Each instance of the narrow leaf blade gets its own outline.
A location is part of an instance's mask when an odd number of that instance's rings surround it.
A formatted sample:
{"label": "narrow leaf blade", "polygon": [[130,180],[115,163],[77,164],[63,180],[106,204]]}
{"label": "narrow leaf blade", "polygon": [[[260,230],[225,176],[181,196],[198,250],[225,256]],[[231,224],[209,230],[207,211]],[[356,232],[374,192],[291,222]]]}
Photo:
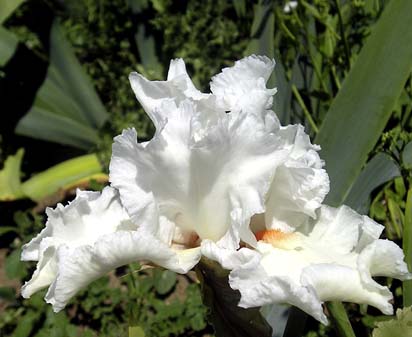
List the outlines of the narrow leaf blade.
{"label": "narrow leaf blade", "polygon": [[[16,36],[11,32],[4,28],[5,27],[0,26],[0,67],[5,65],[15,52],[18,42],[18,40]],[[0,8],[0,12],[1,14],[1,10]]]}
{"label": "narrow leaf blade", "polygon": [[390,116],[394,105],[405,83],[412,65],[412,33],[409,22],[409,17],[412,10],[412,2],[408,0],[398,0],[389,2],[358,57],[356,62],[350,71],[324,120],[315,142],[322,146],[321,155],[326,162],[326,167],[331,179],[331,191],[326,199],[327,203],[336,206],[342,203],[349,192],[367,157],[379,138]]}
{"label": "narrow leaf blade", "polygon": [[356,180],[344,202],[346,204],[362,214],[367,214],[369,207],[369,199],[370,195],[376,188],[389,181],[401,175],[400,169],[393,159],[388,154],[382,153],[378,153],[369,161]]}
{"label": "narrow leaf blade", "polygon": [[46,170],[34,176],[22,184],[22,188],[25,194],[26,195],[33,200],[39,201],[72,184],[87,177],[94,176],[102,172],[101,166],[95,154],[91,154],[89,155],[81,156],[61,163]]}
{"label": "narrow leaf blade", "polygon": [[51,62],[58,70],[65,82],[65,87],[78,104],[82,107],[82,110],[91,125],[97,128],[101,127],[108,117],[106,110],[91,83],[90,79],[85,73],[77,59],[69,43],[66,39],[58,23],[56,22],[52,25],[51,36],[51,48],[50,52],[51,56]]}
{"label": "narrow leaf blade", "polygon": [[[412,188],[408,191],[406,204],[405,209],[405,215],[403,239],[403,249],[405,256],[405,260],[408,266],[409,272],[412,272]],[[407,280],[403,282],[403,303],[404,307],[411,306],[412,304],[412,280]]]}
{"label": "narrow leaf blade", "polygon": [[23,0],[0,0],[0,24],[1,24],[6,21],[7,18],[25,1]]}
{"label": "narrow leaf blade", "polygon": [[21,171],[21,164],[24,154],[24,149],[19,149],[16,154],[8,157],[5,161],[4,166],[2,170],[0,170],[0,201],[9,201],[17,199],[23,196],[21,185],[20,177]]}

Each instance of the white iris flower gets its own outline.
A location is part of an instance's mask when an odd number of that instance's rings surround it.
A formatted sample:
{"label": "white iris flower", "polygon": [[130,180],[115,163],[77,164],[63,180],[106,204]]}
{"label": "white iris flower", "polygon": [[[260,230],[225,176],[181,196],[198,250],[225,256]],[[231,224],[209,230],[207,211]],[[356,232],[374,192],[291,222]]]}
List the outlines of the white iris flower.
{"label": "white iris flower", "polygon": [[274,61],[265,57],[249,56],[212,78],[210,94],[202,93],[195,88],[181,59],[171,60],[167,81],[149,81],[137,73],[132,73],[130,79],[135,95],[157,128],[151,141],[139,143],[135,129],[128,129],[115,138],[110,166],[110,186],[101,193],[79,191],[75,200],[67,206],[58,205],[56,209],[47,211],[48,221],[44,230],[24,247],[21,259],[39,261],[32,277],[23,287],[22,296],[28,297],[39,289],[49,286],[45,301],[52,304],[55,311],[61,310],[78,290],[116,267],[135,261],[146,261],[184,274],[197,264],[202,255],[220,262],[224,268],[231,269],[230,285],[241,292],[241,307],[258,306],[273,302],[286,302],[297,306],[325,323],[320,302],[337,299],[373,305],[390,314],[390,292],[372,280],[371,276],[384,275],[402,278],[409,277],[400,248],[388,241],[379,240],[380,226],[344,207],[337,210],[320,205],[329,190],[329,180],[318,154],[319,147],[311,144],[301,125],[281,126],[271,107],[275,89],[266,89],[266,83],[274,67]]}

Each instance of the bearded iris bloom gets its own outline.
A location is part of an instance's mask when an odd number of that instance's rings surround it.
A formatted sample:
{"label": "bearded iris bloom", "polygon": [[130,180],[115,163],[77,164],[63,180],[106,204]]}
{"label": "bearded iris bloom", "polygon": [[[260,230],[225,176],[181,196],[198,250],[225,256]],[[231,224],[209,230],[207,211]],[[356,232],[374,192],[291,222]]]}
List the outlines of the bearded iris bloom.
{"label": "bearded iris bloom", "polygon": [[[271,107],[276,90],[265,88],[275,62],[265,57],[251,56],[239,61],[211,79],[211,93],[200,93],[189,78],[183,60],[172,60],[166,81],[149,81],[137,73],[130,74],[131,84],[137,98],[156,127],[155,135],[149,142],[138,143],[135,129],[128,129],[114,139],[113,152],[110,164],[110,185],[101,192],[80,192],[71,204],[48,211],[48,221],[44,230],[23,248],[22,259],[39,261],[31,280],[24,285],[22,293],[26,298],[39,289],[50,286],[45,299],[60,311],[78,290],[114,268],[137,260],[146,261],[184,274],[198,263],[202,255],[220,262],[223,267],[231,270],[230,285],[241,292],[240,306],[258,306],[272,302],[285,302],[298,306],[324,323],[320,302],[333,299],[372,304],[389,314],[389,292],[370,278],[375,275],[409,278],[401,250],[392,243],[378,239],[381,230],[380,226],[346,208],[336,210],[321,205],[329,189],[329,178],[317,153],[319,147],[311,144],[301,125],[281,126]],[[357,287],[350,297],[344,288],[337,292],[340,272]],[[397,259],[384,259],[384,267],[376,267],[381,246]]]}

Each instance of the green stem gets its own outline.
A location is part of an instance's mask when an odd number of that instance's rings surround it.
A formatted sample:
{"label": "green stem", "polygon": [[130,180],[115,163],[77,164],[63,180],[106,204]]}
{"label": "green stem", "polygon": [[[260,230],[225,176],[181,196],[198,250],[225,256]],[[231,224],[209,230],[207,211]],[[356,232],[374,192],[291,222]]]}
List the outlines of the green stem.
{"label": "green stem", "polygon": [[[408,266],[409,271],[412,272],[412,186],[408,191],[406,204],[405,209],[405,217],[403,239],[403,250],[405,255],[405,259]],[[403,282],[403,306],[407,307],[412,305],[412,280],[408,280]]]}
{"label": "green stem", "polygon": [[345,56],[347,65],[347,69],[350,69],[351,65],[350,58],[350,52],[349,47],[345,34],[342,16],[339,0],[334,0],[337,10],[338,17],[339,21],[339,27],[342,41],[343,41]]}
{"label": "green stem", "polygon": [[328,302],[326,305],[330,313],[330,317],[334,325],[336,332],[339,337],[356,337],[349,320],[345,308],[341,302]]}
{"label": "green stem", "polygon": [[297,88],[293,83],[291,87],[294,95],[303,111],[311,127],[316,134],[317,132],[318,134],[319,130],[311,115],[304,102]]}

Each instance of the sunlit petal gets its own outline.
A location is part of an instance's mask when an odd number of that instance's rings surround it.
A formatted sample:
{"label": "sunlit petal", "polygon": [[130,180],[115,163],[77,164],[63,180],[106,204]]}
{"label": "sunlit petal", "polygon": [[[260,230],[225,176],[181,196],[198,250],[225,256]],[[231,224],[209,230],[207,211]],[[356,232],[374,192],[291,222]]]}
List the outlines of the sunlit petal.
{"label": "sunlit petal", "polygon": [[317,212],[317,220],[309,220],[306,225],[293,232],[284,232],[280,230],[266,230],[256,233],[258,241],[255,251],[261,254],[260,261],[256,266],[252,265],[235,267],[230,276],[230,285],[241,292],[240,305],[246,307],[260,306],[269,303],[284,302],[297,306],[323,323],[326,319],[322,312],[320,304],[326,301],[344,301],[367,304],[376,307],[386,314],[392,314],[392,306],[389,302],[392,298],[392,294],[386,286],[381,285],[371,278],[375,276],[386,276],[404,280],[412,277],[407,268],[402,250],[391,241],[378,239],[383,227],[345,206],[338,208],[323,206]]}

